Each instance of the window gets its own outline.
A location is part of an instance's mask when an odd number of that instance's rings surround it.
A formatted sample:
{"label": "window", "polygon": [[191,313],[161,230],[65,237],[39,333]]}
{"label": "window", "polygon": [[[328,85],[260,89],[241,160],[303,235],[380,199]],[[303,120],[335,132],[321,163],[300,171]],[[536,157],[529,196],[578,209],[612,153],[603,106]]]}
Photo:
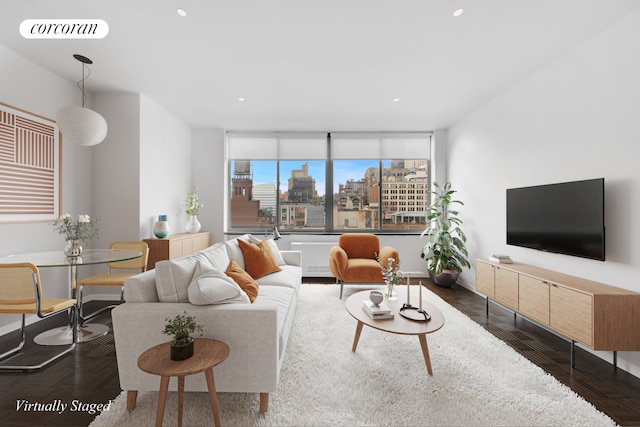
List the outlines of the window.
{"label": "window", "polygon": [[227,133],[227,155],[229,162],[229,224],[231,230],[271,233],[276,224],[280,230],[325,231],[325,221],[324,204],[327,142],[325,133]]}
{"label": "window", "polygon": [[361,230],[366,231],[410,232],[424,229],[428,201],[430,144],[430,133],[290,133],[284,132],[262,133],[227,133],[227,155],[229,167],[229,231],[253,232],[262,231],[267,235],[276,225],[280,230],[314,232]]}

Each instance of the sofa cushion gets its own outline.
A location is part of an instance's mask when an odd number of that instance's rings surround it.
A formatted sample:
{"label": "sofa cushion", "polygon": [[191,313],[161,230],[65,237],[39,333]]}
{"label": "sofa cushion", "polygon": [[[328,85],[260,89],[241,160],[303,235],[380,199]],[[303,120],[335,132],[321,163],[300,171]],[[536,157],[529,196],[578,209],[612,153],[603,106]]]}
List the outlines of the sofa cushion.
{"label": "sofa cushion", "polygon": [[302,277],[302,271],[300,267],[286,265],[281,267],[281,271],[270,274],[256,280],[261,288],[264,286],[275,287],[286,287],[295,289],[297,291],[301,283]]}
{"label": "sofa cushion", "polygon": [[[283,258],[277,245],[273,239],[263,239],[268,243],[272,253],[276,261],[277,265],[281,266],[286,265],[286,263]],[[264,241],[252,235],[249,235],[250,243],[258,243]]]}
{"label": "sofa cushion", "polygon": [[188,288],[188,298],[190,303],[196,305],[205,305],[234,303],[250,303],[248,296],[239,286],[236,282],[221,271],[208,271],[194,278]]}
{"label": "sofa cushion", "polygon": [[375,259],[357,258],[353,258],[348,261],[346,270],[342,272],[342,280],[346,282],[385,282],[381,272],[381,267]]}
{"label": "sofa cushion", "polygon": [[155,267],[156,275],[156,287],[158,294],[158,298],[160,302],[188,302],[188,288],[194,277],[196,277],[208,271],[214,271],[215,267],[211,263],[203,254],[198,253],[171,260],[164,260],[157,263]]}
{"label": "sofa cushion", "polygon": [[283,356],[286,346],[288,335],[287,327],[291,327],[292,317],[295,313],[296,297],[297,294],[294,289],[287,287],[266,287],[262,289],[259,297],[254,304],[258,306],[265,305],[273,305],[277,307],[277,314],[279,345],[279,357]]}
{"label": "sofa cushion", "polygon": [[243,270],[245,267],[244,258],[241,250],[238,243],[238,240],[242,240],[246,242],[250,241],[250,234],[245,234],[235,239],[225,241],[224,244],[227,250],[227,253],[230,260],[233,259]]}
{"label": "sofa cushion", "polygon": [[267,241],[261,241],[257,244],[238,240],[239,246],[243,254],[245,265],[245,269],[255,280],[267,275],[281,270],[279,266],[278,266],[269,246]]}
{"label": "sofa cushion", "polygon": [[251,303],[253,303],[258,295],[259,284],[243,269],[237,264],[235,260],[231,260],[230,264],[225,272],[225,274],[233,279],[247,295]]}
{"label": "sofa cushion", "polygon": [[209,259],[209,260],[217,270],[224,272],[228,266],[230,261],[227,251],[226,245],[222,242],[213,245],[200,251],[199,252]]}

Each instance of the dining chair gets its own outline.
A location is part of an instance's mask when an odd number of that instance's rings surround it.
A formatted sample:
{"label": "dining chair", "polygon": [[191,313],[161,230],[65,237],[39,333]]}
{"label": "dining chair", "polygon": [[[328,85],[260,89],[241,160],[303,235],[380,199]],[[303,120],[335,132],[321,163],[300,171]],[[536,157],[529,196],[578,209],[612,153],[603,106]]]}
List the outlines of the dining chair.
{"label": "dining chair", "polygon": [[[120,299],[120,303],[124,303],[124,281],[128,278],[141,272],[146,271],[149,249],[147,243],[141,241],[139,242],[113,242],[109,245],[111,250],[134,250],[143,253],[140,257],[134,259],[109,263],[107,265],[107,273],[92,276],[79,281],[78,294],[78,299],[80,308],[80,312],[79,316],[81,324],[84,324],[104,311],[111,310],[115,305],[106,306],[87,315],[84,314],[83,293],[83,288],[87,286],[118,286],[121,288]],[[116,271],[129,270],[128,272],[118,272]],[[132,272],[131,270],[138,270]]]}
{"label": "dining chair", "polygon": [[72,344],[43,362],[36,365],[10,365],[0,364],[0,370],[21,371],[33,371],[38,370],[68,353],[74,349],[77,336],[77,328],[78,316],[75,299],[64,299],[44,298],[42,294],[40,274],[38,269],[33,263],[14,263],[10,264],[0,264],[0,314],[21,314],[21,337],[19,346],[0,354],[0,362],[21,352],[26,341],[26,314],[35,314],[40,318],[46,318],[65,311],[70,312],[71,316],[71,325],[73,332]]}

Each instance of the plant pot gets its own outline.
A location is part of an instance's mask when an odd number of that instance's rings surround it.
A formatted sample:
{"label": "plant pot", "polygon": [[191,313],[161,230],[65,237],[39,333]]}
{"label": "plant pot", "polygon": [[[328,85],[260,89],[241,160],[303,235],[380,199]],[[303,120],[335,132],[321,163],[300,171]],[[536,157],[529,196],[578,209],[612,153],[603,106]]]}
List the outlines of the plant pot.
{"label": "plant pot", "polygon": [[194,355],[194,340],[190,336],[189,341],[182,343],[175,343],[173,340],[170,345],[171,353],[171,360],[179,361],[187,359]]}
{"label": "plant pot", "polygon": [[456,271],[452,270],[443,270],[440,274],[436,275],[430,271],[428,272],[430,278],[432,282],[439,286],[444,287],[452,287],[456,283],[460,273]]}

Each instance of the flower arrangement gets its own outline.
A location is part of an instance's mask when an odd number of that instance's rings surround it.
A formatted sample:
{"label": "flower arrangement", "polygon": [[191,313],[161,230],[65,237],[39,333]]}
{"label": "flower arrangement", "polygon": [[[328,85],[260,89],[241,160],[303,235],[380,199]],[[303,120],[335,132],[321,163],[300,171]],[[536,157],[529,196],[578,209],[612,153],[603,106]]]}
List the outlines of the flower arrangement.
{"label": "flower arrangement", "polygon": [[185,212],[189,215],[198,215],[200,209],[205,206],[199,202],[198,189],[197,187],[194,192],[189,192],[185,200],[185,208],[186,206]]}
{"label": "flower arrangement", "polygon": [[97,219],[93,219],[88,215],[79,215],[77,220],[73,220],[70,214],[65,213],[55,222],[53,224],[54,229],[61,235],[65,236],[65,240],[70,241],[88,241],[98,236]]}
{"label": "flower arrangement", "polygon": [[377,253],[375,253],[376,260],[380,266],[382,275],[384,278],[387,286],[386,295],[389,299],[392,297],[395,284],[396,284],[398,279],[403,277],[403,273],[399,270],[400,266],[398,262],[392,257],[388,257],[386,268],[383,264],[379,258]]}
{"label": "flower arrangement", "polygon": [[178,315],[173,318],[168,317],[165,319],[166,323],[162,334],[173,336],[173,343],[180,345],[188,343],[190,340],[190,333],[195,333],[196,331],[201,335],[205,332],[201,325],[196,324],[194,317],[187,315],[186,310],[183,314]]}

